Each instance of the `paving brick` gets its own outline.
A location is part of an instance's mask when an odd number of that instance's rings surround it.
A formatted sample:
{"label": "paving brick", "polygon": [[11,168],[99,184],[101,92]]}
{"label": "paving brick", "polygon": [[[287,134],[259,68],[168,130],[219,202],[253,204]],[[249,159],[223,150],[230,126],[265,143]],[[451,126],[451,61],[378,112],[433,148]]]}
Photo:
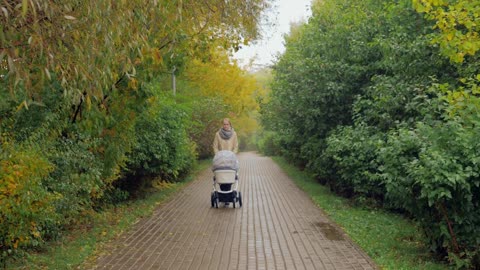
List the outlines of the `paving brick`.
{"label": "paving brick", "polygon": [[95,269],[260,269],[378,269],[369,257],[348,238],[343,231],[326,216],[321,209],[317,208],[306,194],[296,186],[288,176],[269,158],[260,156],[252,152],[238,154],[240,162],[240,182],[239,189],[242,193],[244,207],[235,209],[231,207],[210,208],[210,194],[212,187],[212,172],[208,169],[200,173],[196,179],[175,195],[167,202],[159,206],[151,217],[139,221],[130,232],[123,234],[98,260]]}

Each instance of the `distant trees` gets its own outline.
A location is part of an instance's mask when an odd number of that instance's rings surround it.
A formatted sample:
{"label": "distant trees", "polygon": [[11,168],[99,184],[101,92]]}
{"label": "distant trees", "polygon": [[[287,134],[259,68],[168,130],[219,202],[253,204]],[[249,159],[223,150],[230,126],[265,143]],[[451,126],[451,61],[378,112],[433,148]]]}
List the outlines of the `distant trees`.
{"label": "distant trees", "polygon": [[211,155],[212,151],[212,136],[221,126],[221,120],[225,117],[229,117],[233,119],[234,128],[238,131],[240,143],[245,143],[258,126],[251,114],[259,109],[255,97],[261,94],[257,92],[259,88],[253,76],[245,71],[239,68],[236,64],[232,65],[227,54],[223,51],[218,51],[210,54],[208,61],[202,61],[202,59],[196,59],[187,64],[183,79],[193,88],[198,90],[185,94],[190,95],[194,95],[204,103],[203,105],[199,104],[203,109],[198,110],[191,116],[198,125],[203,126],[202,132],[195,135],[195,138],[204,143],[199,144],[199,152],[201,156]]}

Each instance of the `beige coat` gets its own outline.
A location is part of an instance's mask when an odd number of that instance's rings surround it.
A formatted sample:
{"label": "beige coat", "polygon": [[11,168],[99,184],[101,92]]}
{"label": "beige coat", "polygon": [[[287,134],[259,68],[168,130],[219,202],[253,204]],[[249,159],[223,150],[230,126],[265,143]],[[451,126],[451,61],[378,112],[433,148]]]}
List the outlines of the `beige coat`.
{"label": "beige coat", "polygon": [[233,134],[229,140],[225,140],[220,137],[219,131],[216,132],[215,137],[213,143],[213,147],[214,153],[215,155],[218,151],[225,150],[233,151],[235,153],[239,152],[238,151],[238,141],[236,132],[232,129]]}

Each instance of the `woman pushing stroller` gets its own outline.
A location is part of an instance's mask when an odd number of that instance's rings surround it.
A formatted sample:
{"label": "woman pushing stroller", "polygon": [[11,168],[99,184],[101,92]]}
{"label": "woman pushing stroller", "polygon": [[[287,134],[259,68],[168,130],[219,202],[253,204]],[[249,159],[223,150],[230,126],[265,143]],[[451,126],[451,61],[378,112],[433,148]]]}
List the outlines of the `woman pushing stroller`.
{"label": "woman pushing stroller", "polygon": [[[237,190],[236,190],[238,183],[238,161],[235,154],[238,152],[238,140],[236,132],[233,129],[230,120],[227,118],[223,118],[223,127],[216,132],[213,144],[213,150],[215,154],[213,168],[215,176],[214,178],[214,189],[212,194],[212,208],[216,200],[217,206],[219,201],[224,202],[226,206],[229,205],[229,202],[233,202],[235,208],[235,202],[238,201]],[[217,182],[218,182],[220,191],[215,189]],[[235,187],[232,190],[232,183],[235,183]]]}
{"label": "woman pushing stroller", "polygon": [[[223,122],[223,127],[216,132],[215,137],[213,143],[213,149],[215,156],[220,151],[225,151],[223,150],[231,151],[236,155],[238,151],[238,140],[237,135],[232,126],[229,118],[224,118],[222,122]],[[220,187],[221,191],[230,189],[230,184],[222,184]]]}

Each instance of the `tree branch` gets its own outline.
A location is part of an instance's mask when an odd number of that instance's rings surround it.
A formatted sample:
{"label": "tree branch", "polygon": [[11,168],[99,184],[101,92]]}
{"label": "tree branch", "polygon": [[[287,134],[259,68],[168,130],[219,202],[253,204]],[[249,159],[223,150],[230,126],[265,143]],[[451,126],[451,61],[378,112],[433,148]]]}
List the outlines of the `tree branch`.
{"label": "tree branch", "polygon": [[450,235],[452,238],[452,243],[456,254],[459,254],[459,246],[457,241],[456,236],[453,230],[451,222],[448,217],[447,212],[444,205],[442,204],[440,204],[440,209],[447,223]]}
{"label": "tree branch", "polygon": [[[74,115],[72,119],[72,123],[73,125],[76,121],[78,115],[79,115],[81,108],[84,99],[82,98],[80,101],[80,103],[78,105]],[[83,97],[85,97],[87,93],[86,92],[85,90],[83,93]]]}

